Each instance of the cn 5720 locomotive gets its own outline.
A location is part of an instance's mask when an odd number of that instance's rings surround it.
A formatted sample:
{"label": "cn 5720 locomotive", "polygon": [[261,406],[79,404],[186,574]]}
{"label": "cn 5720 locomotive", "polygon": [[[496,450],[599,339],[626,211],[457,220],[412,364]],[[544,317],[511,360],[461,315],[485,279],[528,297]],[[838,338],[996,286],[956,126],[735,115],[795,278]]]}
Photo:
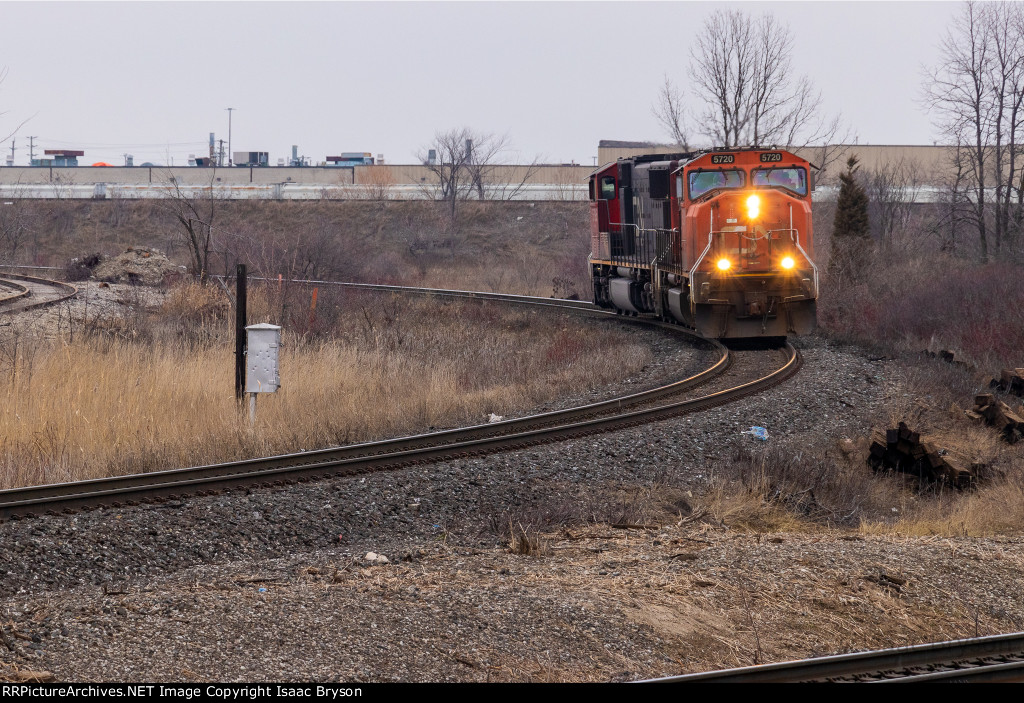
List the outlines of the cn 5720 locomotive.
{"label": "cn 5720 locomotive", "polygon": [[592,249],[590,260],[596,305],[627,314],[650,314],[691,326],[705,336],[721,338],[773,337],[809,333],[816,327],[817,270],[814,263],[811,212],[811,164],[785,150],[749,148],[638,156],[619,160],[595,171],[590,178]]}

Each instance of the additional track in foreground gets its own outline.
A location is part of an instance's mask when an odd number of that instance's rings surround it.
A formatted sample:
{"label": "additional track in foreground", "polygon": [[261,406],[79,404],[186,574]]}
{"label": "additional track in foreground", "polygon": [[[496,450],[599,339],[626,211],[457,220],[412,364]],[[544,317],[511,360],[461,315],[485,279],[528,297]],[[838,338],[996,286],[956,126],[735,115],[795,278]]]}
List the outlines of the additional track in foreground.
{"label": "additional track in foreground", "polygon": [[[473,456],[623,428],[714,407],[763,390],[786,380],[799,369],[799,354],[789,345],[787,363],[764,378],[699,398],[631,411],[626,410],[693,388],[713,378],[727,368],[731,357],[722,344],[696,337],[723,352],[714,366],[688,379],[640,393],[583,406],[489,424],[335,448],[213,465],[0,491],[0,519],[207,493],[234,487],[289,483]],[[585,303],[461,291],[427,290],[377,286],[356,287],[474,298],[569,309],[614,317]],[[695,337],[692,333],[672,325],[648,322]]]}
{"label": "additional track in foreground", "polygon": [[826,657],[649,680],[644,683],[730,682],[735,683],[858,682],[999,682],[1024,681],[1024,633],[1009,634]]}
{"label": "additional track in foreground", "polygon": [[58,303],[73,297],[77,292],[77,288],[72,285],[57,281],[29,276],[0,273],[0,313],[19,312],[33,308],[42,307]]}

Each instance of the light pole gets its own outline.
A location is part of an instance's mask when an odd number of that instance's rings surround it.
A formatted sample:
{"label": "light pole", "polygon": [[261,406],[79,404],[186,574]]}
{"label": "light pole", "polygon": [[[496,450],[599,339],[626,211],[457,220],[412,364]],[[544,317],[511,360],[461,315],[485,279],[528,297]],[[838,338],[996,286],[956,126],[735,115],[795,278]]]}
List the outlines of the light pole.
{"label": "light pole", "polygon": [[233,166],[233,155],[231,143],[232,121],[232,113],[235,108],[230,107],[225,109],[229,112],[229,131],[228,150],[228,154],[229,166]]}

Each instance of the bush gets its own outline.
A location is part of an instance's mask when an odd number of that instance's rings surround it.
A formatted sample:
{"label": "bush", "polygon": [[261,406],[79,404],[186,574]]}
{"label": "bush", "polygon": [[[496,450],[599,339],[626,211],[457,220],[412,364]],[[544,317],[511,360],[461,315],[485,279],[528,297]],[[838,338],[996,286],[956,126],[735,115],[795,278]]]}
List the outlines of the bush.
{"label": "bush", "polygon": [[878,257],[855,284],[839,289],[823,284],[819,321],[824,332],[841,340],[882,347],[891,353],[918,352],[924,349],[951,349],[981,368],[996,369],[1007,366],[1024,366],[1024,288],[1019,285],[1024,272],[1016,265],[1005,263],[976,264],[939,253],[924,253],[908,259],[895,260]]}
{"label": "bush", "polygon": [[64,266],[64,272],[66,280],[74,282],[88,279],[92,274],[95,268],[103,261],[104,257],[99,253],[95,253],[79,257],[73,258],[66,262]]}

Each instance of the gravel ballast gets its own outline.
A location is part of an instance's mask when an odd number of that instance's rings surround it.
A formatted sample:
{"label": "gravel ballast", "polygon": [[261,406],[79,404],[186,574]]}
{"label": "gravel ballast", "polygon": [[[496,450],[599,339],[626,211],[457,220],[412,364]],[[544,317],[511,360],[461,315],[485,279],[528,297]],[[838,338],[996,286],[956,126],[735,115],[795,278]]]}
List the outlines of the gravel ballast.
{"label": "gravel ballast", "polygon": [[[804,366],[797,376],[779,387],[719,408],[635,428],[512,452],[356,477],[0,524],[0,592],[4,617],[0,663],[8,670],[48,670],[59,680],[581,681],[628,680],[932,639],[1023,628],[1024,606],[1015,583],[1022,563],[1020,539],[872,537],[824,529],[818,535],[741,532],[691,515],[690,503],[708,487],[712,468],[764,443],[745,433],[754,424],[768,429],[770,446],[792,452],[868,433],[900,386],[896,367],[814,338],[803,342]],[[535,526],[546,532],[540,555],[510,553],[508,529]],[[675,341],[658,355],[667,359],[689,347]],[[660,371],[620,386],[652,384]],[[657,524],[639,523],[637,516],[661,515]],[[733,376],[752,373],[737,360]],[[387,558],[366,560],[369,551]]]}

